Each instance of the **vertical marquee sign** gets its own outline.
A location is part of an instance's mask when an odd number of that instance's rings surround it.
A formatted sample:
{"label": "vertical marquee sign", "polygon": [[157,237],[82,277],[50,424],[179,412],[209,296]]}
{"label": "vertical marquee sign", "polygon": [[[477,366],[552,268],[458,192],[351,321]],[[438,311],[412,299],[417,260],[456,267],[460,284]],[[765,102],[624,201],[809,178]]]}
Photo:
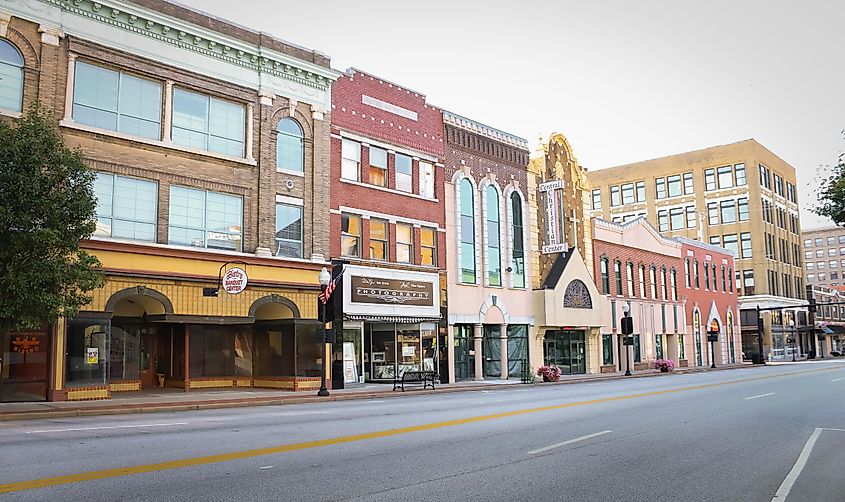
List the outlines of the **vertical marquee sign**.
{"label": "vertical marquee sign", "polygon": [[564,228],[565,218],[563,207],[563,192],[565,185],[564,180],[554,180],[539,184],[539,189],[543,198],[543,206],[545,210],[545,224],[544,233],[545,237],[542,249],[542,254],[550,254],[564,252],[568,251],[568,246],[565,240]]}

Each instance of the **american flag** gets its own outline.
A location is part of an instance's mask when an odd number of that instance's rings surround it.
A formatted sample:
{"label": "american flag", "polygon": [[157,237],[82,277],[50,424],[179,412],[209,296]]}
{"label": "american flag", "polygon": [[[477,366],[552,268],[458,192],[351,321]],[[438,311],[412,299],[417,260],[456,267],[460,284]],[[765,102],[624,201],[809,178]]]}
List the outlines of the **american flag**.
{"label": "american flag", "polygon": [[340,273],[334,279],[330,281],[325,290],[318,295],[318,299],[324,304],[328,304],[327,303],[333,292],[337,284],[340,280],[342,276]]}

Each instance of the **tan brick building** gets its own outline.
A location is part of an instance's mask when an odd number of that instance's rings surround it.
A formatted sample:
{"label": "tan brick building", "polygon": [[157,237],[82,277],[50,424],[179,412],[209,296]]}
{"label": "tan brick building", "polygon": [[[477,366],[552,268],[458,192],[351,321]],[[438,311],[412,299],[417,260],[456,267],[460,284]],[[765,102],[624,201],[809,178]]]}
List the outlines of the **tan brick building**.
{"label": "tan brick building", "polygon": [[[741,309],[774,306],[800,306],[805,292],[795,168],[754,140],[748,140],[595,171],[587,172],[591,187],[590,207],[592,216],[623,223],[639,216],[645,216],[660,232],[670,236],[682,236],[724,247],[734,252],[736,259],[735,279]],[[743,328],[746,358],[754,355],[757,324]],[[764,352],[768,352],[772,342],[770,334],[764,341]]]}
{"label": "tan brick building", "polygon": [[[9,76],[0,87],[0,116],[16,117],[36,99],[52,111],[68,146],[81,148],[90,166],[97,171],[98,223],[97,233],[82,245],[100,259],[108,281],[78,318],[61,321],[47,331],[26,334],[43,349],[37,365],[27,365],[11,351],[10,334],[2,339],[5,363],[0,384],[0,400],[85,399],[108,397],[111,392],[161,386],[185,388],[260,386],[293,389],[319,385],[321,351],[315,341],[317,276],[328,255],[330,116],[331,83],[338,77],[326,56],[165,0],[52,2],[36,1],[4,3],[0,8],[0,66]],[[245,287],[238,268],[248,275]]]}
{"label": "tan brick building", "polygon": [[819,229],[809,230],[802,233],[802,251],[804,255],[804,263],[808,285],[821,286],[845,291],[845,228],[839,227],[831,227]]}

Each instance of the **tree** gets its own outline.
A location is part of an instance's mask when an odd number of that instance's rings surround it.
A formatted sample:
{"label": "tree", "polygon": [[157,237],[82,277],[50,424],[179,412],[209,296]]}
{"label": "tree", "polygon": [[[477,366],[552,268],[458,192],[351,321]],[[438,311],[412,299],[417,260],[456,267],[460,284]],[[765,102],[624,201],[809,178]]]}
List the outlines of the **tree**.
{"label": "tree", "polygon": [[845,152],[839,156],[837,165],[833,167],[831,175],[826,179],[822,180],[818,200],[818,204],[812,209],[815,213],[830,218],[838,225],[845,226]]}
{"label": "tree", "polygon": [[80,240],[89,237],[95,229],[96,201],[92,186],[95,175],[84,163],[81,152],[68,149],[52,121],[52,114],[36,105],[31,106],[24,116],[12,122],[0,121],[0,334],[7,331],[34,328],[63,316],[70,317],[76,315],[81,307],[91,301],[89,292],[103,285],[102,275],[97,269],[101,263],[79,247]]}

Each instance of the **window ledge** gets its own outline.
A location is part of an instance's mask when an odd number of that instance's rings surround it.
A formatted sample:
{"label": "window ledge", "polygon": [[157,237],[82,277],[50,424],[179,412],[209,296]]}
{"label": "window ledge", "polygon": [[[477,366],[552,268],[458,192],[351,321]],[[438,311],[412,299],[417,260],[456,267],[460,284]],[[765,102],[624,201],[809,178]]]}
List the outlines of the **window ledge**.
{"label": "window ledge", "polygon": [[6,116],[14,118],[20,118],[22,115],[22,113],[4,109],[0,108],[0,116]]}
{"label": "window ledge", "polygon": [[294,176],[303,177],[305,176],[304,172],[280,168],[277,167],[276,170],[277,173],[289,175]]}
{"label": "window ledge", "polygon": [[257,163],[255,159],[251,159],[229,156],[204,150],[181,146],[168,142],[139,137],[123,133],[80,124],[67,119],[60,121],[59,125],[66,128],[109,136],[129,141],[165,148],[172,150],[204,156],[256,167]]}
{"label": "window ledge", "polygon": [[440,199],[430,198],[420,195],[412,193],[371,184],[365,183],[358,181],[340,178],[340,182],[372,189],[386,192],[409,197],[423,200],[438,203]]}

